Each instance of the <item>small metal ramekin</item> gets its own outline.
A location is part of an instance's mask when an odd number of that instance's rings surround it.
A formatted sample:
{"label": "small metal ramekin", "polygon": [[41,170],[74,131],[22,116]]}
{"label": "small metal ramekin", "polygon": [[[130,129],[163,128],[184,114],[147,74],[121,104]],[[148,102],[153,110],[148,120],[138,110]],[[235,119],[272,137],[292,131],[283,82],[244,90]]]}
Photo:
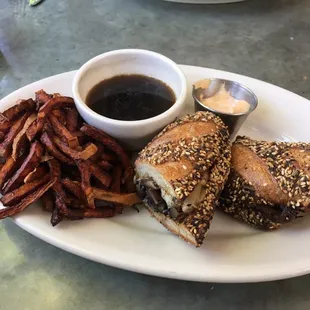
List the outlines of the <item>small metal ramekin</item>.
{"label": "small metal ramekin", "polygon": [[[256,96],[250,89],[243,85],[239,83],[234,81],[215,78],[211,78],[209,79],[205,79],[210,81],[208,88],[195,88],[194,84],[192,94],[194,99],[195,105],[195,111],[209,111],[215,114],[220,117],[227,126],[229,131],[231,140],[235,137],[240,128],[250,113],[252,113],[256,108],[258,104],[258,100]],[[199,99],[202,94],[204,98],[208,98],[214,96],[221,88],[223,84],[226,91],[229,92],[232,97],[238,100],[243,100],[247,101],[250,105],[250,109],[244,113],[234,114],[220,112],[202,104]]]}

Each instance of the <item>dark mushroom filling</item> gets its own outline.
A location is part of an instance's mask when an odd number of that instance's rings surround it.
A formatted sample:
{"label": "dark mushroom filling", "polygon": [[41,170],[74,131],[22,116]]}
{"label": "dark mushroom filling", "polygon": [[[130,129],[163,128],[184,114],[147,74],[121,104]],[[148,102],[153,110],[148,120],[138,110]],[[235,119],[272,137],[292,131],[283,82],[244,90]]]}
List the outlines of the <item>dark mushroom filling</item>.
{"label": "dark mushroom filling", "polygon": [[150,178],[146,179],[142,179],[137,182],[137,191],[138,195],[148,207],[152,208],[155,212],[161,213],[165,215],[167,215],[175,219],[178,215],[178,211],[174,208],[168,208],[167,204],[161,195],[161,191],[156,182]]}

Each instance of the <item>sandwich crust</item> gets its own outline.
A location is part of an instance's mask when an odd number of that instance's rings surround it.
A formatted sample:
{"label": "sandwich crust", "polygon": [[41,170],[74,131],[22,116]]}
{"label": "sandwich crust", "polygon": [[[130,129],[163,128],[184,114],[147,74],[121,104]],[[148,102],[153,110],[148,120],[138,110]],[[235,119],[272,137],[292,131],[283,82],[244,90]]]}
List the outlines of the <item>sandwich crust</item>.
{"label": "sandwich crust", "polygon": [[283,224],[294,220],[310,208],[310,144],[304,143],[270,142],[252,140],[246,137],[238,136],[232,147],[232,164],[231,173],[220,200],[220,208],[234,217],[242,220],[249,224],[262,229],[273,230],[278,228]]}
{"label": "sandwich crust", "polygon": [[[161,188],[162,193],[167,192],[173,199],[175,205],[184,205],[191,194],[202,197],[197,202],[197,206],[189,212],[182,212],[174,220],[168,215],[156,212],[151,207],[147,207],[152,215],[168,229],[185,240],[197,246],[201,245],[209,228],[214,213],[214,209],[229,173],[231,156],[230,148],[228,144],[229,135],[226,127],[218,117],[209,112],[198,112],[192,115],[188,115],[169,125],[150,142],[140,153],[136,161],[136,183],[148,176],[152,177],[151,171],[156,171],[164,181],[166,185]],[[197,186],[202,189],[197,192]]]}

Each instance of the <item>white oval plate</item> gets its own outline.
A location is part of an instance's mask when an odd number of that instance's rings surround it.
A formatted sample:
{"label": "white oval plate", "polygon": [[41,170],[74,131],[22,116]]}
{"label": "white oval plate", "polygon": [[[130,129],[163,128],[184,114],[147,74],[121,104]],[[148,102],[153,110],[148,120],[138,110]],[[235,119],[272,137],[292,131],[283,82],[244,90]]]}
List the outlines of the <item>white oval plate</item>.
{"label": "white oval plate", "polygon": [[[16,224],[32,234],[60,248],[85,258],[109,265],[137,272],[170,278],[198,281],[215,282],[252,282],[282,279],[310,273],[310,248],[306,245],[310,239],[310,222],[309,217],[300,220],[280,230],[271,233],[259,231],[232,219],[221,212],[217,212],[203,247],[198,249],[186,243],[167,231],[143,210],[138,214],[133,210],[127,210],[125,214],[111,219],[95,219],[72,222],[64,222],[53,228],[50,224],[50,214],[42,211],[36,206],[31,206],[21,214],[13,218]],[[188,79],[188,93],[187,112],[193,111],[193,101],[190,93],[193,82],[205,77],[217,77],[234,80],[243,83],[254,91],[259,99],[259,106],[244,125],[241,133],[256,138],[271,140],[303,141],[310,142],[309,129],[310,102],[302,97],[280,88],[261,81],[231,73],[199,67],[181,66]],[[71,95],[71,84],[75,72],[69,72],[41,80],[18,90],[1,100],[1,110],[14,104],[17,99],[33,97],[35,91],[42,88],[49,92],[56,92],[66,95]]]}

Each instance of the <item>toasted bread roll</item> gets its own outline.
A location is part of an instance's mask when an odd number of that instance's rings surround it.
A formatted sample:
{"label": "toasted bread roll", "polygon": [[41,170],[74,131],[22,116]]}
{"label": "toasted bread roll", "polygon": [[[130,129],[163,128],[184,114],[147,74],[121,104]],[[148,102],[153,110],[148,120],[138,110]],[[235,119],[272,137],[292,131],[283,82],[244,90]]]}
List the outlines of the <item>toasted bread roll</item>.
{"label": "toasted bread roll", "polygon": [[234,217],[254,226],[266,230],[273,230],[278,228],[283,224],[294,220],[302,215],[310,206],[310,144],[302,143],[270,142],[252,140],[246,137],[238,136],[232,147],[232,163],[231,172],[220,200],[220,208]]}
{"label": "toasted bread roll", "polygon": [[229,173],[231,155],[228,143],[228,132],[226,127],[220,119],[210,112],[199,112],[193,115],[189,115],[169,125],[151,141],[139,155],[135,163],[136,172],[135,179],[138,192],[151,214],[169,230],[188,242],[198,246],[202,244],[214,214],[214,209]]}

